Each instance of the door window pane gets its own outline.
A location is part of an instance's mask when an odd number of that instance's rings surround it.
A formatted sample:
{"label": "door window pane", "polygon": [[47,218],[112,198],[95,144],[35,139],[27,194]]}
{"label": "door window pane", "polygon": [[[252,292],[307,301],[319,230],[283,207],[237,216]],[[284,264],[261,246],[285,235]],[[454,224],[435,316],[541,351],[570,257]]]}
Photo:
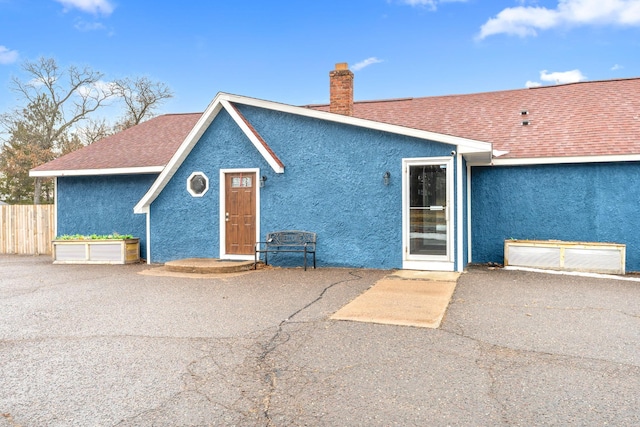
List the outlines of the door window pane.
{"label": "door window pane", "polygon": [[410,232],[410,254],[417,255],[428,255],[447,256],[447,219],[446,192],[447,188],[446,181],[446,165],[418,165],[409,167]]}
{"label": "door window pane", "polygon": [[241,177],[232,177],[232,188],[248,188],[252,187],[252,178],[250,177],[245,177],[239,176]]}

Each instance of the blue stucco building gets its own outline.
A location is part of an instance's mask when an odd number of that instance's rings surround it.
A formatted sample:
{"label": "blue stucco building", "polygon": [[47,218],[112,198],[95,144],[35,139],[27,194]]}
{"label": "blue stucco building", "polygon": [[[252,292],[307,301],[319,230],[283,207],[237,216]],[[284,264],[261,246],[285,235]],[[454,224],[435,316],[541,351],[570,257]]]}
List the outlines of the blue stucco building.
{"label": "blue stucco building", "polygon": [[[468,227],[464,201],[467,197],[465,155],[490,158],[490,144],[385,125],[376,126],[365,120],[226,94],[219,94],[194,128],[193,137],[186,139],[149,191],[136,205],[135,212],[149,216],[149,257],[154,263],[189,257],[204,257],[230,259],[252,259],[254,244],[269,231],[295,229],[316,231],[319,240],[317,256],[319,265],[376,268],[435,268],[453,271],[465,267],[467,249],[464,237]],[[229,228],[237,210],[250,222],[232,225],[249,231],[239,233],[247,241],[231,242],[237,233]],[[201,177],[207,184],[201,195],[188,189],[193,177]],[[233,201],[228,196],[237,189],[247,194],[247,201]]]}
{"label": "blue stucco building", "polygon": [[[295,229],[318,233],[317,259],[320,266],[461,271],[470,263],[502,262],[504,242],[509,239],[560,240],[621,243],[627,246],[627,270],[640,271],[640,230],[636,214],[640,197],[640,123],[627,113],[640,109],[640,78],[480,94],[358,102],[333,94],[329,105],[294,106],[220,92],[202,114],[163,115],[34,169],[31,175],[56,177],[57,234],[120,232],[141,236],[142,257],[153,264],[185,258],[253,259],[255,243],[271,231]],[[354,77],[348,69],[336,68],[330,79],[345,79],[347,88]],[[289,266],[290,258],[275,256],[273,262]],[[573,122],[562,119],[570,112]]]}

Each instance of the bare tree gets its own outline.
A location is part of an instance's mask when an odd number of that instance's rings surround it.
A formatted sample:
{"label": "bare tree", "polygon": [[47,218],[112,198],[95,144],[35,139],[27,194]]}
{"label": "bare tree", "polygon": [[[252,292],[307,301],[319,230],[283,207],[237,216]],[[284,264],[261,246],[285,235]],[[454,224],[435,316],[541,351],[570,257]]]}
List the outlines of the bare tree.
{"label": "bare tree", "polygon": [[125,115],[115,126],[116,130],[123,130],[136,125],[147,119],[152,118],[155,114],[155,110],[167,99],[173,97],[172,91],[165,83],[153,81],[146,77],[138,77],[133,79],[127,78],[116,80],[113,85],[114,92],[121,98],[125,105]]}
{"label": "bare tree", "polygon": [[82,127],[77,129],[77,135],[84,146],[89,145],[113,134],[114,132],[113,127],[108,124],[104,118],[98,119],[89,118]]}
{"label": "bare tree", "polygon": [[[64,143],[70,141],[68,132],[81,121],[107,103],[114,95],[113,85],[102,82],[103,74],[86,67],[82,69],[72,66],[64,70],[60,69],[54,58],[40,58],[35,61],[26,61],[22,67],[28,78],[25,82],[16,77],[12,78],[12,89],[20,95],[30,107],[31,112],[38,125],[39,132],[36,138],[39,149],[59,153],[65,149]],[[34,203],[39,205],[42,185],[42,178],[35,178],[34,187]],[[21,113],[15,112],[12,116],[19,118]],[[42,102],[41,98],[46,98],[48,102]]]}
{"label": "bare tree", "polygon": [[[23,102],[23,106],[11,112],[0,115],[0,139],[2,143],[0,154],[0,193],[11,191],[15,198],[24,201],[25,194],[33,195],[33,202],[38,205],[43,198],[50,201],[50,182],[38,177],[29,182],[28,171],[35,166],[87,145],[121,130],[126,129],[154,116],[157,108],[166,100],[174,96],[168,85],[161,82],[153,81],[146,77],[124,78],[111,83],[103,81],[104,74],[88,67],[80,68],[73,66],[61,70],[54,58],[40,58],[35,61],[24,61],[22,78],[12,77],[11,89],[19,95]],[[116,106],[122,100],[125,115],[112,126],[104,119],[95,119],[94,112],[113,101]],[[18,189],[11,186],[23,187]]]}

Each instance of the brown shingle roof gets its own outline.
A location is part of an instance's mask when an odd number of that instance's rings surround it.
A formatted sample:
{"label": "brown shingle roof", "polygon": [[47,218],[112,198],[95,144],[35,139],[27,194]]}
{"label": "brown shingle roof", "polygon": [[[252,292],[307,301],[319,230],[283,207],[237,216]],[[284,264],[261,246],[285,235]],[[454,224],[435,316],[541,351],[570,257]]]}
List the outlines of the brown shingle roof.
{"label": "brown shingle roof", "polygon": [[88,146],[35,168],[31,171],[55,171],[99,169],[154,167],[162,167],[168,162],[188,134],[195,125],[202,113],[192,113],[190,114],[170,114],[159,116],[96,142]]}
{"label": "brown shingle roof", "polygon": [[[640,154],[640,78],[588,82],[497,92],[378,101],[358,102],[354,103],[353,116],[376,121],[493,143],[494,150],[509,151],[502,158],[522,158]],[[308,106],[316,110],[328,111],[328,106]],[[529,126],[523,126],[523,120],[529,120]],[[526,109],[526,116],[520,113]]]}
{"label": "brown shingle roof", "polygon": [[[353,117],[492,143],[494,150],[507,151],[499,158],[527,158],[640,154],[640,78],[587,82],[535,88],[473,94],[358,102],[354,103]],[[35,168],[34,172],[148,167],[161,167],[167,164],[203,113],[163,115],[104,139],[82,149]],[[305,108],[328,112],[329,105],[313,105]],[[522,120],[529,120],[529,125],[523,127]]]}

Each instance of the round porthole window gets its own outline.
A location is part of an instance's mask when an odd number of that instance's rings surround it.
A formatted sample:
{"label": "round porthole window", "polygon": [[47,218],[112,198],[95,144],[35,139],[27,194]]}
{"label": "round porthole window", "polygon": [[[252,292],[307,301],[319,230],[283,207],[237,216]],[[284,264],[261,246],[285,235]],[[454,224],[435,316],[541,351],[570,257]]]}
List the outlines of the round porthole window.
{"label": "round porthole window", "polygon": [[209,186],[209,182],[207,177],[204,173],[200,172],[193,172],[189,177],[187,181],[187,189],[190,194],[194,197],[202,197],[208,190]]}

